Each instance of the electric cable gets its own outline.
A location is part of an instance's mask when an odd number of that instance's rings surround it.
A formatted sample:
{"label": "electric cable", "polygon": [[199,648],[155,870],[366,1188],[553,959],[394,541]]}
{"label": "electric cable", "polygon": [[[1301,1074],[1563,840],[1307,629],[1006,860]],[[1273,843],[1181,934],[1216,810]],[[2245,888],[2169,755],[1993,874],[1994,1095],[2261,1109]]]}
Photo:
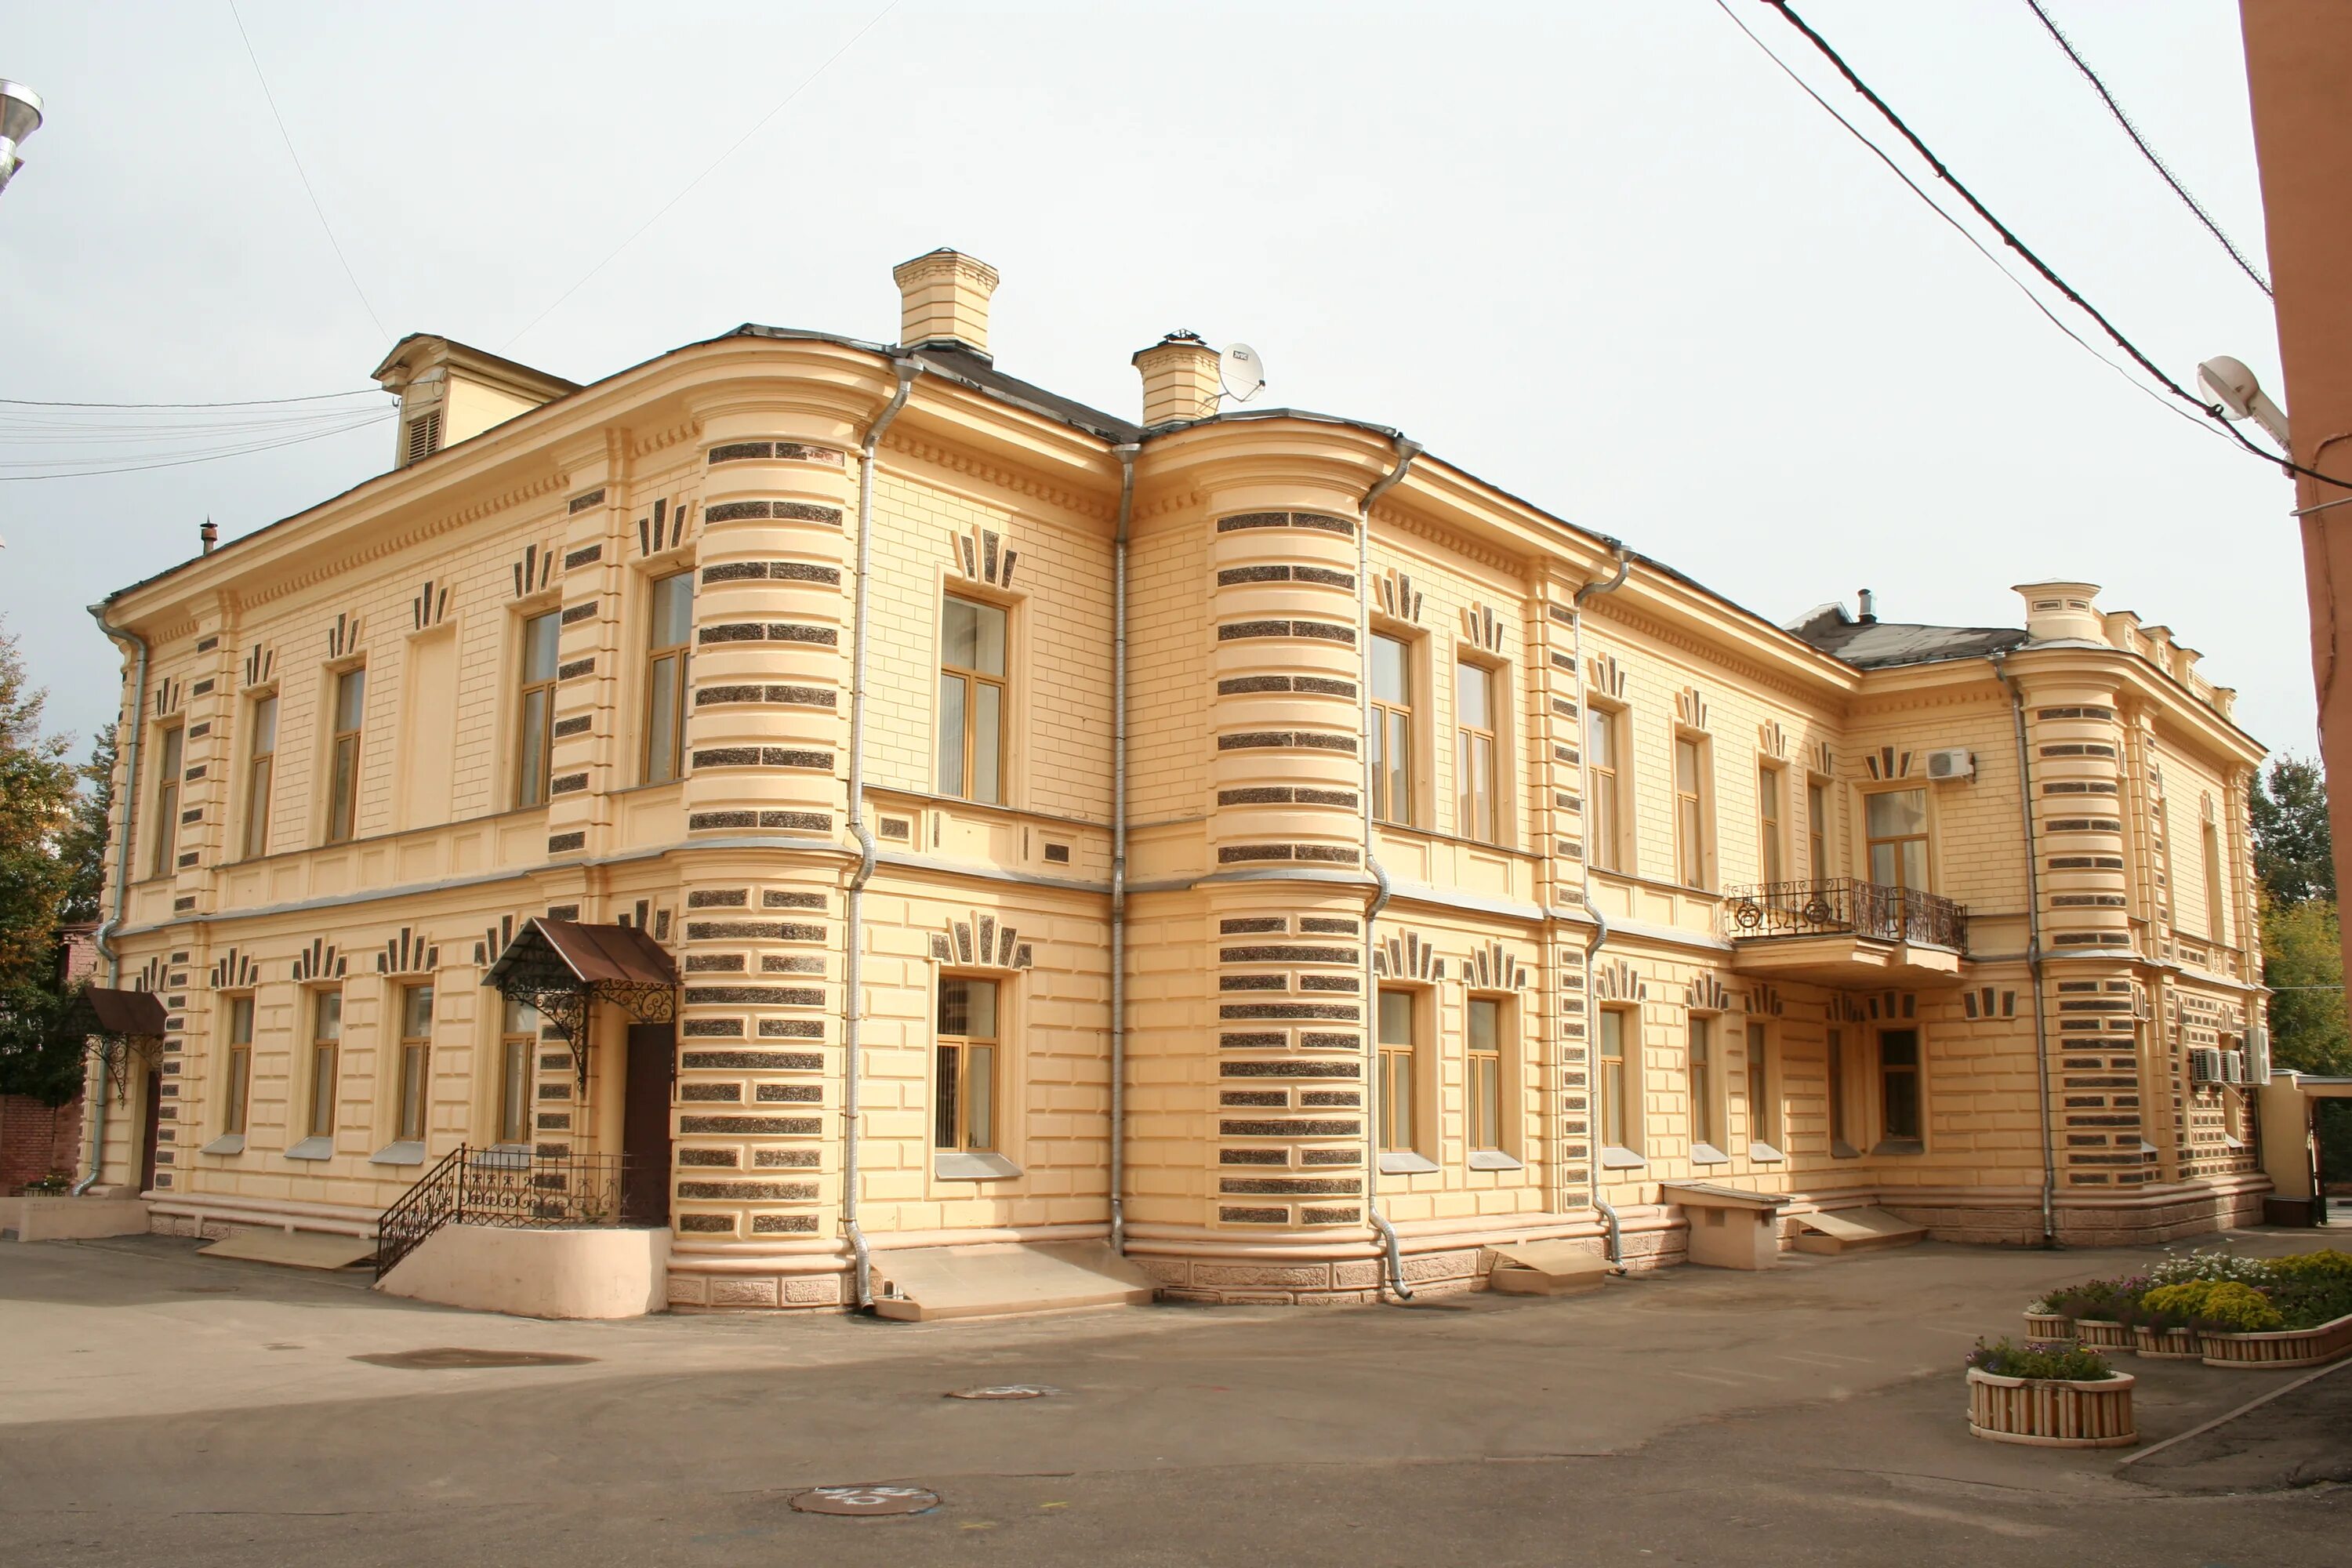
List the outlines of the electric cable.
{"label": "electric cable", "polygon": [[[140,471],[195,464],[317,440],[357,430],[393,418],[393,411],[386,410],[322,430],[233,447],[223,449],[96,468],[81,468],[68,472],[37,473],[0,473],[0,483],[23,482],[89,477]],[[78,459],[35,460],[21,462],[0,462],[0,467],[30,467],[92,460],[86,458]]]}
{"label": "electric cable", "polygon": [[2095,90],[2139,152],[2240,268],[2266,296],[2273,295],[2272,285],[2242,253],[2215,220],[2179,180],[2158,154],[2149,145],[2095,71],[2090,67],[2045,10],[2040,0],[2024,0],[2046,31]]}
{"label": "electric cable", "polygon": [[181,403],[118,403],[21,399],[0,397],[0,406],[113,409],[188,409],[247,407],[323,401],[362,395],[379,395],[383,392],[380,386],[344,392],[289,397]]}
{"label": "electric cable", "polygon": [[2201,400],[2160,368],[2075,289],[2052,268],[1979,200],[1819,33],[1792,10],[1787,0],[1761,0],[1787,19],[1932,167],[1939,180],[1950,187],[2049,283],[2096,322],[2110,340],[2172,395],[2198,409],[2219,425],[2222,432],[2255,456],[2289,470],[2341,489],[2352,489],[2352,479],[2335,478],[2261,448],[2225,417],[2220,406]]}

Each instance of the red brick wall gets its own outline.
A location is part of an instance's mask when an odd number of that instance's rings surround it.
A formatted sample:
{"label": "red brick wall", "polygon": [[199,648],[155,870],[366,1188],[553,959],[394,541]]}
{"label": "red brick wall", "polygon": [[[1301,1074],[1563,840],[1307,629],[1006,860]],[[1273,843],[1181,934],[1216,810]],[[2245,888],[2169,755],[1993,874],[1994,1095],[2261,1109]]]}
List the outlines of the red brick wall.
{"label": "red brick wall", "polygon": [[79,1099],[54,1110],[27,1096],[0,1096],[0,1194],[15,1194],[26,1184],[56,1171],[77,1172],[81,1125],[81,1102]]}

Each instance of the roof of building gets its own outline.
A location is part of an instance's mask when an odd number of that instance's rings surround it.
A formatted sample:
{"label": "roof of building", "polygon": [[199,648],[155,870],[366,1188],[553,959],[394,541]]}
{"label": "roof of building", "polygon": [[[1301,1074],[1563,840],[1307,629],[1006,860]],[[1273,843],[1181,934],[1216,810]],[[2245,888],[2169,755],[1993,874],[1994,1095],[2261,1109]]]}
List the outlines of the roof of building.
{"label": "roof of building", "polygon": [[1811,647],[1856,668],[1867,669],[1983,657],[2018,647],[2030,640],[2028,632],[2020,628],[1957,627],[1857,618],[1841,604],[1827,604],[1817,608],[1785,628]]}

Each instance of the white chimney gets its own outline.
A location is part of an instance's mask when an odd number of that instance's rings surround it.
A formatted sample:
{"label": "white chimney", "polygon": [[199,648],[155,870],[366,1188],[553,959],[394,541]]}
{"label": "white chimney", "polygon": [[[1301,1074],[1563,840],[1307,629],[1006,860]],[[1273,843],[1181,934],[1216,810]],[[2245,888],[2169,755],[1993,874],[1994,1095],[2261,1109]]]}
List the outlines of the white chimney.
{"label": "white chimney", "polygon": [[943,247],[898,265],[892,274],[902,293],[901,346],[911,348],[938,343],[961,347],[987,359],[989,355],[989,303],[1000,279],[996,269],[972,257]]}

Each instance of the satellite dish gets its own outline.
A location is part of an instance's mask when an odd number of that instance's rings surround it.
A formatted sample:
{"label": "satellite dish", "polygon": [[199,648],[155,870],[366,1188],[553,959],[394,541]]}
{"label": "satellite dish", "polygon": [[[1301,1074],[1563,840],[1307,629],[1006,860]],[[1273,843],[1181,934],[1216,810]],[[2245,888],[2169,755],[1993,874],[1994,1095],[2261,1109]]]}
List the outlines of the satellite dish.
{"label": "satellite dish", "polygon": [[1223,392],[1238,402],[1247,402],[1264,388],[1265,379],[1262,363],[1255,351],[1246,344],[1236,342],[1225,348],[1220,357],[1220,377]]}

